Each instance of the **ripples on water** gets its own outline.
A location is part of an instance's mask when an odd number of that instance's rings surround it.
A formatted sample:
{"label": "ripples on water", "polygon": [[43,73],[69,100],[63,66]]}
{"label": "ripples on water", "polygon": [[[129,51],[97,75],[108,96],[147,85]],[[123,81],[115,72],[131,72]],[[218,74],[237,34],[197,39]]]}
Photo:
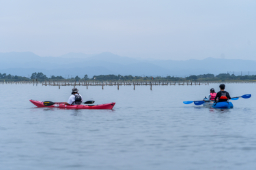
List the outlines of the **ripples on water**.
{"label": "ripples on water", "polygon": [[[0,169],[36,170],[55,169],[92,169],[101,170],[116,169],[120,170],[141,169],[151,170],[159,169],[163,170],[178,169],[255,169],[256,163],[256,148],[255,101],[253,97],[249,100],[241,99],[234,101],[234,109],[226,110],[211,109],[190,105],[184,105],[181,101],[201,99],[208,94],[209,89],[213,87],[217,90],[218,84],[208,86],[153,86],[153,91],[150,91],[149,86],[137,87],[135,91],[130,86],[120,87],[119,91],[114,87],[107,87],[103,90],[99,87],[89,87],[88,91],[85,87],[79,87],[81,93],[85,99],[94,99],[97,104],[112,102],[117,102],[113,110],[65,110],[46,108],[36,108],[28,101],[29,99],[59,101],[66,101],[70,95],[71,87],[61,87],[60,91],[57,87],[48,87],[25,85],[1,85],[2,89],[0,93],[2,97],[0,117]],[[255,94],[255,84],[228,84],[227,89],[233,97],[248,93]]]}

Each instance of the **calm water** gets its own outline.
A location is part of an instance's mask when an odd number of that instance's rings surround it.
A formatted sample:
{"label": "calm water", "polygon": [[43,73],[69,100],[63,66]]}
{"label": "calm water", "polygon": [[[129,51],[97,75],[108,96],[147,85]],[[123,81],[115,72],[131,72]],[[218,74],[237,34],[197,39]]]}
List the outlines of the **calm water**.
{"label": "calm water", "polygon": [[117,102],[113,110],[67,110],[40,108],[36,108],[27,100],[32,99],[38,100],[67,101],[72,87],[51,87],[27,85],[1,85],[0,94],[2,98],[1,102],[0,119],[0,169],[7,170],[23,170],[68,169],[123,170],[153,170],[157,169],[162,170],[178,169],[191,170],[205,169],[209,170],[222,169],[256,169],[256,107],[254,98],[256,91],[255,84],[227,84],[227,90],[232,96],[236,96],[251,93],[252,99],[233,101],[234,109],[224,111],[182,104],[183,100],[196,100],[201,99],[208,94],[211,87],[218,88],[218,84],[198,86],[153,86],[153,91],[149,91],[150,86],[136,87],[135,92],[132,86],[121,86],[119,91],[114,87],[107,87],[103,90],[99,87],[78,87],[85,100],[93,99],[98,104],[112,102]]}

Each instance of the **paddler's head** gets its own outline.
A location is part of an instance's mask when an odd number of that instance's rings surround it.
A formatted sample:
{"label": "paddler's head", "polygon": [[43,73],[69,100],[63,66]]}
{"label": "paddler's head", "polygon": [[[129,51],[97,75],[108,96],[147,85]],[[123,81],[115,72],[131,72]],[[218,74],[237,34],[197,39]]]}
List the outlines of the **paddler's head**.
{"label": "paddler's head", "polygon": [[220,84],[220,86],[219,86],[221,91],[224,91],[225,89],[225,84]]}
{"label": "paddler's head", "polygon": [[211,88],[210,91],[210,93],[215,93],[215,89],[213,88]]}
{"label": "paddler's head", "polygon": [[77,88],[73,88],[72,90],[72,94],[74,94],[78,93],[78,89]]}

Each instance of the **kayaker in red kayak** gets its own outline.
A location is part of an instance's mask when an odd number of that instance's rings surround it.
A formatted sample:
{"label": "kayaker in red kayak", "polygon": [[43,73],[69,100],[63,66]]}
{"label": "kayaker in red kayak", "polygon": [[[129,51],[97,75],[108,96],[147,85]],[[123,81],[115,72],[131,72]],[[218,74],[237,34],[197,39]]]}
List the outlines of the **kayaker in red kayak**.
{"label": "kayaker in red kayak", "polygon": [[80,105],[81,104],[83,100],[82,101],[82,96],[78,93],[78,89],[77,88],[73,88],[72,91],[71,96],[69,98],[67,103],[65,104],[72,105]]}
{"label": "kayaker in red kayak", "polygon": [[220,84],[220,90],[217,94],[214,100],[216,102],[227,102],[230,98],[231,100],[231,98],[228,92],[226,91],[225,90],[225,84]]}

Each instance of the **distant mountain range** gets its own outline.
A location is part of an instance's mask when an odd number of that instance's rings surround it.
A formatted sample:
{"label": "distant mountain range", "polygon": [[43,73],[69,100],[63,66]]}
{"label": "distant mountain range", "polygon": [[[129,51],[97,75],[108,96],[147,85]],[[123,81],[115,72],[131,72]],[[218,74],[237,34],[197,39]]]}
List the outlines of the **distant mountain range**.
{"label": "distant mountain range", "polygon": [[82,77],[86,74],[90,77],[94,75],[101,75],[114,74],[140,76],[184,76],[204,74],[210,73],[215,74],[231,72],[235,72],[237,74],[248,74],[256,74],[256,61],[250,60],[224,59],[208,58],[201,60],[188,60],[184,61],[168,60],[143,60],[120,56],[110,53],[103,53],[95,55],[88,55],[81,53],[70,53],[57,57],[42,57],[30,52],[11,52],[9,53],[0,53],[0,73],[4,73],[22,76],[29,76],[34,72],[42,72],[48,76],[55,75],[55,76],[60,75],[66,77],[71,76],[73,77],[77,75]]}

